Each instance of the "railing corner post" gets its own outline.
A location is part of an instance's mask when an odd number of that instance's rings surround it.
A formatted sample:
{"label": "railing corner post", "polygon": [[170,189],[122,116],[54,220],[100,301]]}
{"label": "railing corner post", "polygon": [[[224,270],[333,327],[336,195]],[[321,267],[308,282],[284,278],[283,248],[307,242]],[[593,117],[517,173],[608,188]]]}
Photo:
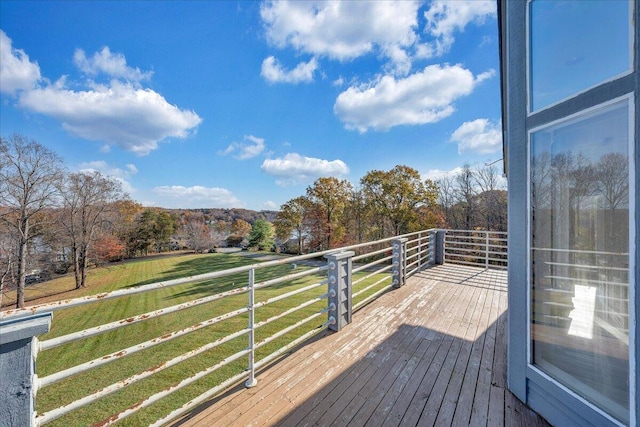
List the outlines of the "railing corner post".
{"label": "railing corner post", "polygon": [[329,295],[328,302],[329,306],[328,317],[329,323],[328,328],[334,331],[338,331],[344,327],[352,321],[352,257],[356,254],[352,251],[344,251],[336,253],[325,255],[328,267],[328,283]]}
{"label": "railing corner post", "polygon": [[445,240],[446,230],[436,230],[435,251],[435,264],[441,265],[444,264],[445,258]]}
{"label": "railing corner post", "polygon": [[407,238],[401,238],[393,240],[393,267],[392,271],[393,279],[393,284],[394,288],[398,288],[404,285],[406,280],[406,244],[408,240]]}
{"label": "railing corner post", "polygon": [[47,333],[50,328],[53,313],[44,313],[18,319],[0,322],[0,385],[0,426],[35,426],[35,411],[34,400],[37,389],[35,382],[35,361],[37,349],[37,336]]}

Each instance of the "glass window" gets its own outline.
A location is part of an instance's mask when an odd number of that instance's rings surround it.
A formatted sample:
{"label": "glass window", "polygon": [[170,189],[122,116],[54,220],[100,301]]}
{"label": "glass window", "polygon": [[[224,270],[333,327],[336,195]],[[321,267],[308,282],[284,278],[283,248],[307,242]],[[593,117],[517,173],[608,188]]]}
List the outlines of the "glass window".
{"label": "glass window", "polygon": [[623,73],[631,68],[633,63],[630,45],[631,10],[630,3],[626,1],[591,0],[587,1],[566,0],[562,1],[534,0],[530,4],[529,46],[529,60],[530,110],[536,111],[583,91]]}
{"label": "glass window", "polygon": [[531,283],[532,288],[531,315],[532,363],[552,377],[594,404],[624,422],[629,422],[629,235],[630,214],[629,193],[629,101],[625,99],[610,105],[532,132],[530,137]]}

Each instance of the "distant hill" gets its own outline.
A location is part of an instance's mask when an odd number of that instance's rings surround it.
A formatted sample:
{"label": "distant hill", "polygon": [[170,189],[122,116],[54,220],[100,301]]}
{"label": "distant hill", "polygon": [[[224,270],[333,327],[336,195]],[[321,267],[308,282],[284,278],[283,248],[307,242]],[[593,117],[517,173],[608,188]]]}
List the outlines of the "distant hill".
{"label": "distant hill", "polygon": [[277,211],[269,211],[265,210],[259,211],[237,208],[224,209],[222,208],[202,208],[198,209],[166,209],[170,212],[174,212],[180,215],[187,212],[198,213],[202,213],[207,221],[223,221],[230,223],[237,219],[241,219],[251,224],[260,219],[272,222],[275,220]]}

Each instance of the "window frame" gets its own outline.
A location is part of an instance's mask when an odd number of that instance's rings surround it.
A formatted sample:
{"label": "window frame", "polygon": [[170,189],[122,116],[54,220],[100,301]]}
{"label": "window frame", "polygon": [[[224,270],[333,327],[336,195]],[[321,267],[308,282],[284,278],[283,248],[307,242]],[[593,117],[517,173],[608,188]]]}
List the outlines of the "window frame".
{"label": "window frame", "polygon": [[525,56],[526,64],[525,68],[526,78],[526,110],[528,118],[542,112],[562,104],[606,83],[613,82],[634,73],[635,56],[634,35],[635,31],[634,18],[634,0],[627,0],[629,11],[629,30],[628,34],[629,42],[629,63],[626,70],[570,95],[559,100],[536,109],[532,108],[532,101],[531,60],[531,9],[532,3],[540,0],[527,0],[526,6],[525,29],[525,36],[526,52]]}
{"label": "window frame", "polygon": [[[636,290],[635,274],[636,261],[635,232],[636,204],[635,195],[635,173],[635,130],[636,126],[634,102],[636,92],[631,92],[621,96],[589,107],[575,113],[559,117],[552,121],[527,129],[526,163],[527,187],[527,222],[526,281],[527,285],[526,289],[527,307],[526,313],[527,331],[527,368],[535,372],[616,425],[625,427],[625,424],[612,416],[604,410],[583,397],[536,366],[533,360],[531,325],[532,317],[532,275],[531,235],[532,231],[531,204],[531,159],[532,137],[535,132],[566,122],[570,122],[625,100],[627,101],[629,126],[628,130],[629,180],[629,323],[637,329],[634,306]],[[629,415],[630,425],[634,425],[636,420],[635,407],[635,368],[636,364],[635,355],[635,330],[629,330]]]}

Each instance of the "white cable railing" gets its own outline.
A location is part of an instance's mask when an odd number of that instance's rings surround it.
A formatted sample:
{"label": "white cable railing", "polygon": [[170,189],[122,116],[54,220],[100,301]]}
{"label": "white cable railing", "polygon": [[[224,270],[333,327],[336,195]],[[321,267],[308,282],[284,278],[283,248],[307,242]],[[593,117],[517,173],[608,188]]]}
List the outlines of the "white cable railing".
{"label": "white cable railing", "polygon": [[506,232],[478,230],[446,230],[444,243],[445,249],[445,262],[474,266],[484,266],[485,268],[500,269],[506,269],[508,264],[507,257],[507,245],[508,241]]}
{"label": "white cable railing", "polygon": [[[15,310],[0,311],[0,322],[12,321],[39,314],[74,309],[94,303],[98,308],[107,301],[158,291],[172,287],[206,283],[214,289],[217,282],[232,280],[232,288],[188,301],[121,318],[40,341],[34,339],[35,355],[63,346],[73,345],[72,352],[87,347],[88,360],[33,379],[33,394],[70,380],[78,381],[94,370],[149,350],[160,353],[167,343],[183,340],[189,337],[224,329],[221,325],[246,321],[246,325],[179,354],[169,355],[161,362],[99,387],[85,395],[34,415],[32,425],[43,425],[158,374],[234,343],[235,350],[220,353],[220,358],[185,378],[167,384],[158,391],[105,418],[86,422],[110,425],[130,416],[224,368],[228,370],[242,360],[246,360],[245,367],[222,380],[216,385],[175,409],[152,425],[160,425],[188,411],[233,384],[245,379],[248,387],[256,385],[255,372],[314,335],[339,322],[336,304],[330,301],[336,296],[331,274],[336,265],[316,261],[319,257],[356,250],[358,254],[349,256],[349,265],[353,265],[347,276],[355,275],[349,285],[350,310],[355,311],[389,290],[404,283],[405,278],[434,263],[436,234],[433,229],[325,251],[159,282]],[[216,303],[218,314],[150,338],[140,334],[140,341],[100,356],[92,350],[106,333],[112,338],[120,336],[120,328],[140,327],[149,322],[170,319],[186,320],[196,307],[202,310]],[[299,264],[302,271],[287,274],[283,270]],[[261,280],[255,279],[258,272],[266,276]],[[238,345],[236,340],[244,338],[246,344]],[[239,286],[235,284],[242,276],[246,277]],[[321,274],[329,274],[329,279],[321,279]],[[268,309],[279,312],[265,311],[261,318],[257,315]],[[84,356],[79,353],[76,358],[81,361]],[[141,328],[132,333],[136,338]],[[246,298],[244,305],[238,298]],[[296,302],[284,304],[294,298]]]}

